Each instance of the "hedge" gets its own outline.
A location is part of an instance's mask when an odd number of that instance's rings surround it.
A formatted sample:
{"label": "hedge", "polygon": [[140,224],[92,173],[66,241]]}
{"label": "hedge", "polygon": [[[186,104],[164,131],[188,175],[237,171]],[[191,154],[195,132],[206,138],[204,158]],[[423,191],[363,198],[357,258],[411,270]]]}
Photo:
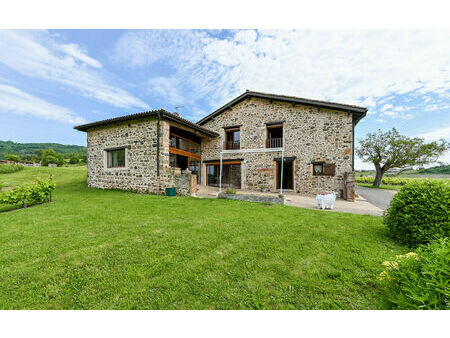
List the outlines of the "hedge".
{"label": "hedge", "polygon": [[21,170],[24,169],[24,166],[19,164],[0,164],[0,174],[13,173]]}
{"label": "hedge", "polygon": [[[446,179],[434,179],[416,178],[394,177],[393,177],[386,176],[382,178],[382,184],[391,185],[400,185],[402,186],[407,184],[416,182],[435,181],[441,181]],[[370,176],[358,176],[360,177],[355,177],[356,182],[359,183],[373,183],[375,178],[376,177]]]}

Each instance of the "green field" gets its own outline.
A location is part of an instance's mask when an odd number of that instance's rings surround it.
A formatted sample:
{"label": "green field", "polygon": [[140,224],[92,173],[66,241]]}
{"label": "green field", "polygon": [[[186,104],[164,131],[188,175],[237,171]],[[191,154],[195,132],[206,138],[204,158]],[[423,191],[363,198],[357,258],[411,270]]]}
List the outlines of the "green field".
{"label": "green field", "polygon": [[0,309],[379,309],[385,306],[379,295],[376,277],[382,270],[381,262],[408,251],[390,239],[379,217],[355,215],[218,199],[198,199],[190,197],[163,197],[112,190],[105,191],[86,187],[86,167],[66,168],[27,168],[16,173],[0,175],[0,181],[13,185],[32,181],[38,176],[45,177],[51,171],[57,185],[52,203],[0,213]]}
{"label": "green field", "polygon": [[378,187],[374,187],[373,184],[369,183],[356,183],[357,186],[361,186],[362,187],[378,189],[393,190],[400,190],[402,186],[400,185],[381,185]]}

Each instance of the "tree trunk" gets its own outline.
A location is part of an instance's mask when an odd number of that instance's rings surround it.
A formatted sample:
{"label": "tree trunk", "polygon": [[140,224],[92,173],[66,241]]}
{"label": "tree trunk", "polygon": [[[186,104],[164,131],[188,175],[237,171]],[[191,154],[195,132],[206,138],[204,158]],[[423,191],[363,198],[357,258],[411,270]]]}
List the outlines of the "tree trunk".
{"label": "tree trunk", "polygon": [[381,166],[377,165],[376,166],[376,174],[375,179],[373,183],[374,188],[375,187],[379,187],[381,185],[382,181],[382,177],[384,173],[383,167],[382,169]]}

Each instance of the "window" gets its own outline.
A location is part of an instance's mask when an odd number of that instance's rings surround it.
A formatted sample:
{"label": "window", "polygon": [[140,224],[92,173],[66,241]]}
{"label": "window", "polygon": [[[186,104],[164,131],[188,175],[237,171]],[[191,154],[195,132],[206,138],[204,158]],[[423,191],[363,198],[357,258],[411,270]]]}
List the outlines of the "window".
{"label": "window", "polygon": [[266,147],[269,148],[281,148],[283,145],[283,126],[281,125],[270,125],[272,126],[267,126],[267,134]]}
{"label": "window", "polygon": [[317,163],[313,163],[313,176],[322,176],[323,174],[323,162],[315,162]]}
{"label": "window", "polygon": [[335,176],[335,164],[333,163],[317,162],[313,162],[313,176]]}
{"label": "window", "polygon": [[[232,161],[223,163],[222,170],[222,187],[230,187],[238,189],[242,188],[241,187],[241,163],[237,161],[235,162]],[[207,164],[207,186],[219,186],[220,180],[219,181],[220,171],[220,164]]]}
{"label": "window", "polygon": [[225,147],[224,148],[228,150],[239,149],[240,149],[240,129],[230,129],[225,131],[226,135]]}
{"label": "window", "polygon": [[212,186],[218,186],[219,182],[218,175],[219,177],[219,167],[216,165],[207,165],[207,185]]}
{"label": "window", "polygon": [[187,169],[188,167],[188,159],[190,159],[186,156],[178,154],[170,153],[169,156],[169,163],[170,167],[176,168],[180,168],[182,171]]}
{"label": "window", "polygon": [[122,149],[107,150],[107,168],[124,168],[126,163],[126,152],[125,148],[120,148]]}
{"label": "window", "polygon": [[194,142],[196,141],[189,140],[186,138],[178,136],[174,134],[170,134],[169,146],[172,148],[181,150],[187,152],[194,153],[192,154],[200,155],[200,143]]}

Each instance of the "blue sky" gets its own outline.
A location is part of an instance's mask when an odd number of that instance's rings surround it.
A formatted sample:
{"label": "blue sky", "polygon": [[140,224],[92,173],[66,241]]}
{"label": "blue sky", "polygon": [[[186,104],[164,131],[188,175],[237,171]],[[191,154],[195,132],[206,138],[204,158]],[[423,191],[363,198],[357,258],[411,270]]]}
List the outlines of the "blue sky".
{"label": "blue sky", "polygon": [[[130,30],[82,30],[12,31],[0,30],[0,139],[21,142],[56,142],[66,144],[86,144],[86,134],[72,129],[74,125],[161,107],[171,111],[177,110],[184,118],[196,121],[247,89],[366,106],[369,110],[368,116],[359,123],[356,130],[356,139],[379,128],[385,130],[394,126],[408,136],[421,136],[429,140],[441,138],[450,139],[450,31],[373,31],[279,30],[271,31],[241,30]],[[450,158],[447,154],[443,161],[450,162]],[[361,168],[361,163],[357,158],[356,165]]]}

